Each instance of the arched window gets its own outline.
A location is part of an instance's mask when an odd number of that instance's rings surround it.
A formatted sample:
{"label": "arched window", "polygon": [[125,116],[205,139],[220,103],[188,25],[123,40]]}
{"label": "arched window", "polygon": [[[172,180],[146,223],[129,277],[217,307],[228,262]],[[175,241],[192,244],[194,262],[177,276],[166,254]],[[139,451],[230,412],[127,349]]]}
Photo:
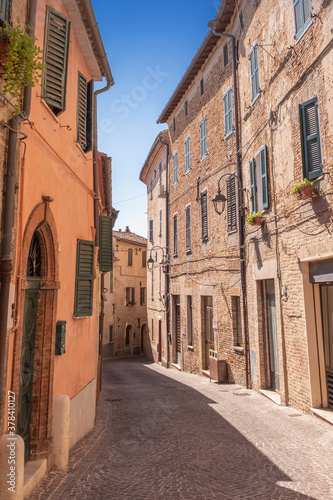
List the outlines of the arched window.
{"label": "arched window", "polygon": [[41,250],[39,240],[37,236],[36,232],[34,232],[31,242],[28,256],[27,265],[27,277],[41,277]]}

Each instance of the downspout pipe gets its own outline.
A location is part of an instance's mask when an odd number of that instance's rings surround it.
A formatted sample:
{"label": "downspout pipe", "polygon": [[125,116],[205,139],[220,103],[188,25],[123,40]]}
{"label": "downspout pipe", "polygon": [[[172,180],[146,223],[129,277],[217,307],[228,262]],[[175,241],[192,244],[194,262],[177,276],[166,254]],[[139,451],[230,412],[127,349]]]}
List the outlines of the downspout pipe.
{"label": "downspout pipe", "polygon": [[[0,272],[0,435],[4,428],[4,423],[7,381],[7,372],[9,337],[7,325],[9,305],[10,287],[13,269],[12,246],[12,236],[15,213],[15,198],[18,158],[18,150],[17,137],[21,122],[29,117],[31,106],[31,87],[27,86],[24,91],[23,109],[20,115],[17,115],[10,119],[9,126],[7,164],[5,184],[5,193],[3,209],[3,229],[1,237]],[[31,0],[29,12],[29,35],[34,38],[35,32],[36,8],[38,0]]]}
{"label": "downspout pipe", "polygon": [[166,302],[166,319],[167,341],[167,365],[169,368],[169,345],[168,341],[170,330],[170,279],[169,275],[170,269],[169,261],[170,263],[169,246],[169,143],[164,141],[159,136],[159,141],[166,146],[166,191],[165,202],[166,224],[166,267],[165,280]]}
{"label": "downspout pipe", "polygon": [[[242,163],[240,151],[239,116],[238,111],[239,108],[236,71],[237,64],[235,38],[232,34],[218,32],[215,28],[213,31],[214,35],[231,39],[232,49],[232,64],[233,86],[234,101],[235,129],[236,154],[237,170],[238,194],[239,228],[239,242],[240,264],[242,295],[244,318],[245,361],[246,381],[246,387],[251,388],[250,365],[249,345],[248,326],[248,315],[247,308],[246,285],[245,252],[244,216],[243,196]],[[208,23],[208,26],[212,28],[215,22],[215,21]]]}

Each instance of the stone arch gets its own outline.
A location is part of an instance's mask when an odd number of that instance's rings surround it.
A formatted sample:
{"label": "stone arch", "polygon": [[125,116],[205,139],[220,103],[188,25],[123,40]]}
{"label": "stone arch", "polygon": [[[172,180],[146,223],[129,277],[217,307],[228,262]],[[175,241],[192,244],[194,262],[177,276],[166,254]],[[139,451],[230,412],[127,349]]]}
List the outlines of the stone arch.
{"label": "stone arch", "polygon": [[41,272],[37,306],[36,338],[35,342],[32,390],[32,409],[30,423],[30,460],[49,459],[52,451],[52,418],[53,396],[53,383],[56,327],[57,293],[59,288],[58,245],[57,231],[54,217],[50,208],[50,204],[53,200],[48,197],[43,197],[43,202],[36,206],[29,216],[24,230],[21,254],[21,270],[22,277],[20,291],[20,319],[15,338],[12,386],[15,393],[19,395],[23,330],[26,293],[29,288],[29,281],[27,277],[27,265],[30,246],[34,234],[38,239],[41,256]]}

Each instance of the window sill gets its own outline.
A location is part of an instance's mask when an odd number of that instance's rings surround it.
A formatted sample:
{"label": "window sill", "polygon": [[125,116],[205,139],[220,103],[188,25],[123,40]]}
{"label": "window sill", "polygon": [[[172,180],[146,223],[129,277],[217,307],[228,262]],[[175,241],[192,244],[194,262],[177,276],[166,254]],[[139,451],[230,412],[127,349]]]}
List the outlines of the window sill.
{"label": "window sill", "polygon": [[224,140],[228,140],[229,139],[235,135],[235,129],[232,130],[225,135]]}
{"label": "window sill", "polygon": [[311,20],[309,24],[304,30],[298,37],[296,40],[296,33],[294,36],[295,42],[296,44],[300,41],[310,28],[312,26],[313,22],[312,21],[312,17]]}
{"label": "window sill", "polygon": [[208,155],[208,153],[206,153],[203,157],[202,156],[200,161],[202,161],[206,159]]}
{"label": "window sill", "polygon": [[234,351],[238,353],[243,354],[244,352],[244,348],[240,346],[233,346]]}
{"label": "window sill", "polygon": [[262,92],[260,89],[257,95],[256,95],[254,99],[251,100],[251,109],[254,105],[258,100]]}
{"label": "window sill", "polygon": [[186,254],[187,255],[191,255],[192,254],[192,250],[191,249],[187,249],[185,250]]}
{"label": "window sill", "polygon": [[86,154],[81,147],[77,141],[76,144],[76,145],[80,152],[87,161],[87,157]]}
{"label": "window sill", "polygon": [[194,347],[192,345],[188,345],[187,348],[188,350],[193,352],[194,351]]}
{"label": "window sill", "polygon": [[41,101],[42,105],[44,106],[54,120],[60,125],[60,121],[59,120],[47,103],[45,101],[43,97],[42,96]]}

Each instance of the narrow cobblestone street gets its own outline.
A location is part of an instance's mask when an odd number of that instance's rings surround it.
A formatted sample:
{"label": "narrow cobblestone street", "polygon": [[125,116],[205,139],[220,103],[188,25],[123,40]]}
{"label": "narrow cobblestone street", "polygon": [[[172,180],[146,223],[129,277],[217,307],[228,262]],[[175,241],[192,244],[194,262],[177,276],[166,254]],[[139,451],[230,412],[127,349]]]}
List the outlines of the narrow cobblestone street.
{"label": "narrow cobblestone street", "polygon": [[287,407],[279,407],[263,396],[235,385],[215,385],[206,378],[163,368],[140,357],[103,361],[103,387],[100,397],[96,429],[71,450],[68,474],[51,472],[30,496],[29,500],[46,499],[136,499],[185,499],[192,500],[229,499],[333,499],[333,427],[318,419]]}

